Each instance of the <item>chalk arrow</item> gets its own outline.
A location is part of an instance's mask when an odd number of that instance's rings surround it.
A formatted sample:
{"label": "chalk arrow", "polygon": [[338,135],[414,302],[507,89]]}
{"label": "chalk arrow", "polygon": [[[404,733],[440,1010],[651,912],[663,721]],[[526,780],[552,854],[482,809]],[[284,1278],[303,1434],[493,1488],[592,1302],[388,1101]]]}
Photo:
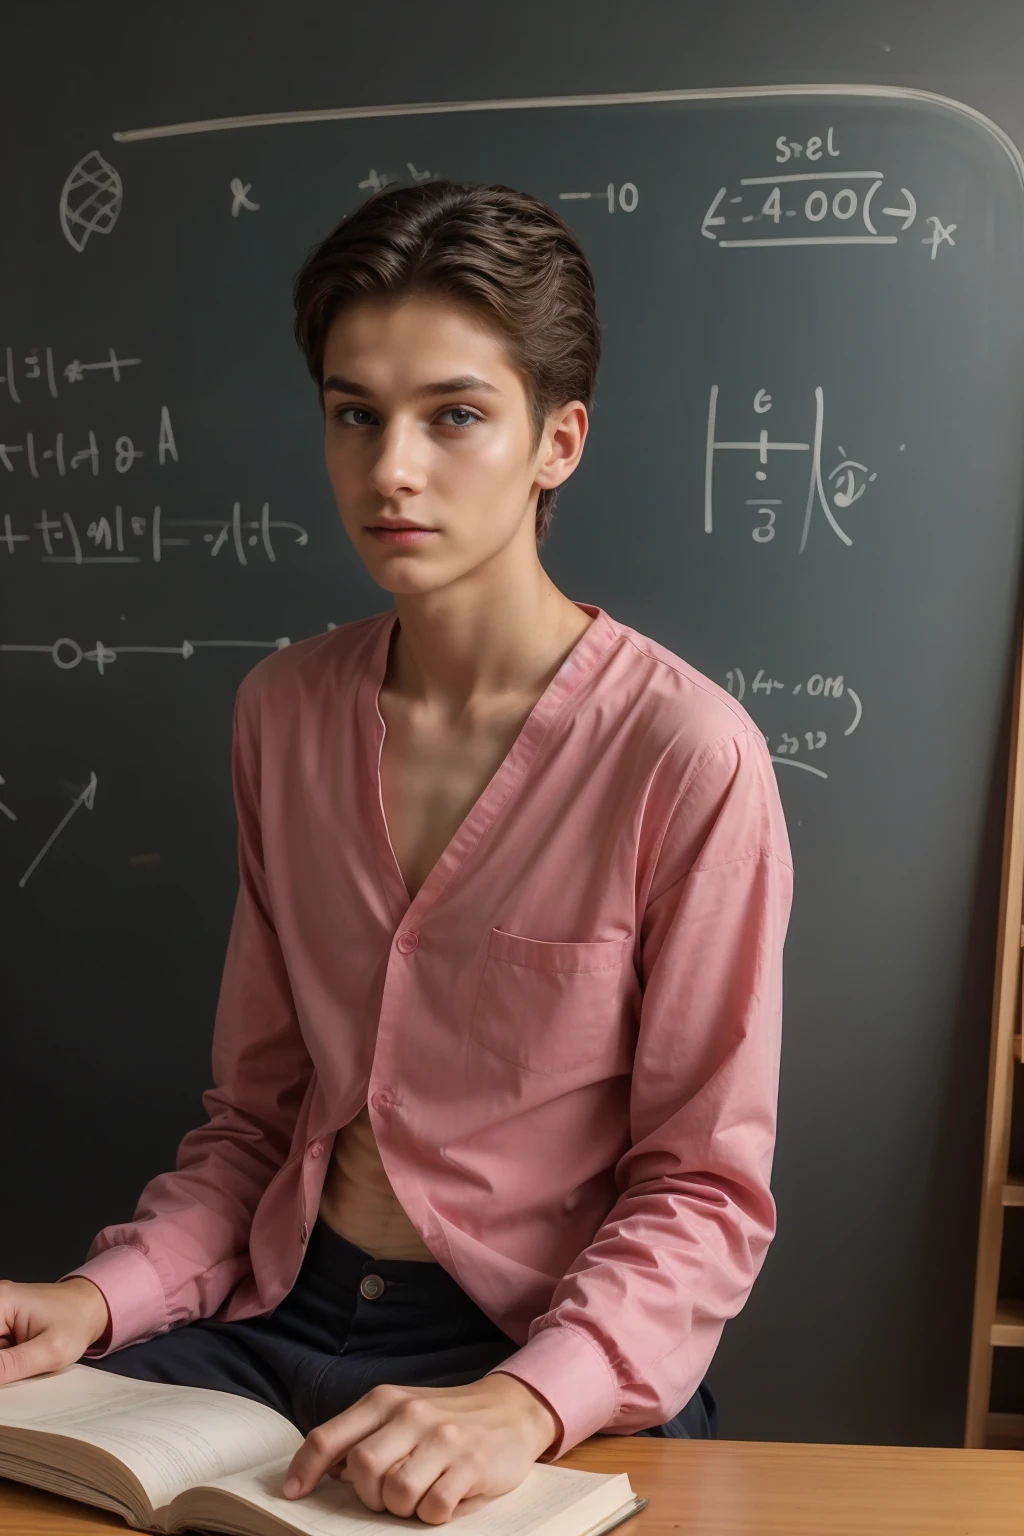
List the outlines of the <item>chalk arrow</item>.
{"label": "chalk arrow", "polygon": [[115,654],[160,654],[180,656],[184,659],[189,659],[194,653],[194,645],[185,639],[180,646],[118,646]]}
{"label": "chalk arrow", "polygon": [[30,877],[49,849],[80,806],[84,805],[90,812],[94,805],[97,783],[96,773],[91,773],[87,786],[76,799],[19,881],[19,887],[24,887]]}

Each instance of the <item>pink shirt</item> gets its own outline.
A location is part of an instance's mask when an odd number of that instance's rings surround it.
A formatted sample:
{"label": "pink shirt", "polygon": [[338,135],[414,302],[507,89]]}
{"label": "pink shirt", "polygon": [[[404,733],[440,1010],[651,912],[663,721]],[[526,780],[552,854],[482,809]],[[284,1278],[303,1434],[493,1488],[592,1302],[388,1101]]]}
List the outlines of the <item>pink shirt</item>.
{"label": "pink shirt", "polygon": [[593,620],[533,708],[513,746],[411,903],[388,837],[378,778],[384,724],[377,706],[396,614],[391,610],[292,645],[261,661],[241,682],[234,716],[233,777],[239,825],[240,883],[215,1024],[207,1122],[182,1138],[175,1168],[147,1184],[131,1221],[102,1229],[78,1270],[100,1285],[112,1313],[111,1351],[213,1313],[227,1321],[269,1313],[294,1285],[317,1209],[332,1135],[366,1103],[389,1180],[432,1254],[519,1348],[499,1368],[534,1386],[560,1416],[565,1431],[543,1456],[551,1461],[596,1431],[625,1434],[669,1420],[697,1390],[727,1321],[743,1307],[776,1227],[770,1180],[776,1124],[784,942],[792,899],[792,859],[774,771],[763,735],[737,700],[667,649],[586,603]]}

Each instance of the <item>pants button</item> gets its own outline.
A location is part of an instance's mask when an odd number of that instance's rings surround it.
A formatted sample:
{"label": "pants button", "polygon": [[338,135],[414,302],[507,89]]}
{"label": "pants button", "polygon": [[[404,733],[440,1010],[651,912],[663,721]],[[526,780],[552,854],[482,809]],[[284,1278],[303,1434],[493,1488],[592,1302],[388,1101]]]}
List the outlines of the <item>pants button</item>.
{"label": "pants button", "polygon": [[379,1275],[371,1274],[364,1277],[359,1287],[361,1295],[367,1299],[376,1299],[384,1292],[385,1282]]}

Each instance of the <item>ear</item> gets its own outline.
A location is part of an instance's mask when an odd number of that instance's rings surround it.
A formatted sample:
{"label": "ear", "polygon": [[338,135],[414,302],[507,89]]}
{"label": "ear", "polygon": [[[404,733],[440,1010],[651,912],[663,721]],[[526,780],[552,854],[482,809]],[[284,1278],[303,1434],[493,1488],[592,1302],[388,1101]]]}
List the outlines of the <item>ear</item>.
{"label": "ear", "polygon": [[573,473],[581,458],[588,430],[589,420],[586,406],[580,400],[573,400],[549,414],[538,450],[538,461],[534,481],[542,489],[550,489],[561,485]]}

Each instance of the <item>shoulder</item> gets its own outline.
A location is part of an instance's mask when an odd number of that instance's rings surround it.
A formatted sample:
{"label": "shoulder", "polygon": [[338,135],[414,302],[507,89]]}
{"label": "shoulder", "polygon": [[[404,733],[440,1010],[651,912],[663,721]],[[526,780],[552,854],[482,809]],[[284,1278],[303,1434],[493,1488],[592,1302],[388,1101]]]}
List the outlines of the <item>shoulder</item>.
{"label": "shoulder", "polygon": [[792,856],[772,758],[763,732],[745,707],[725,689],[667,647],[628,626],[617,624],[618,638],[609,655],[610,668],[619,670],[620,685],[631,698],[634,727],[651,761],[647,812],[653,824],[656,854],[663,871],[699,868],[770,852],[788,865]]}
{"label": "shoulder", "polygon": [[727,742],[750,734],[763,742],[763,734],[747,710],[733,695],[682,657],[654,639],[615,620],[616,642],[610,647],[607,670],[641,720],[645,732],[655,749],[668,752],[679,771],[699,770],[700,766]]}
{"label": "shoulder", "polygon": [[306,709],[329,694],[333,700],[355,686],[363,671],[370,651],[388,614],[383,613],[337,626],[323,633],[295,642],[279,642],[276,650],[256,663],[243,678],[237,690],[236,709],[238,714],[251,720],[291,716]]}

